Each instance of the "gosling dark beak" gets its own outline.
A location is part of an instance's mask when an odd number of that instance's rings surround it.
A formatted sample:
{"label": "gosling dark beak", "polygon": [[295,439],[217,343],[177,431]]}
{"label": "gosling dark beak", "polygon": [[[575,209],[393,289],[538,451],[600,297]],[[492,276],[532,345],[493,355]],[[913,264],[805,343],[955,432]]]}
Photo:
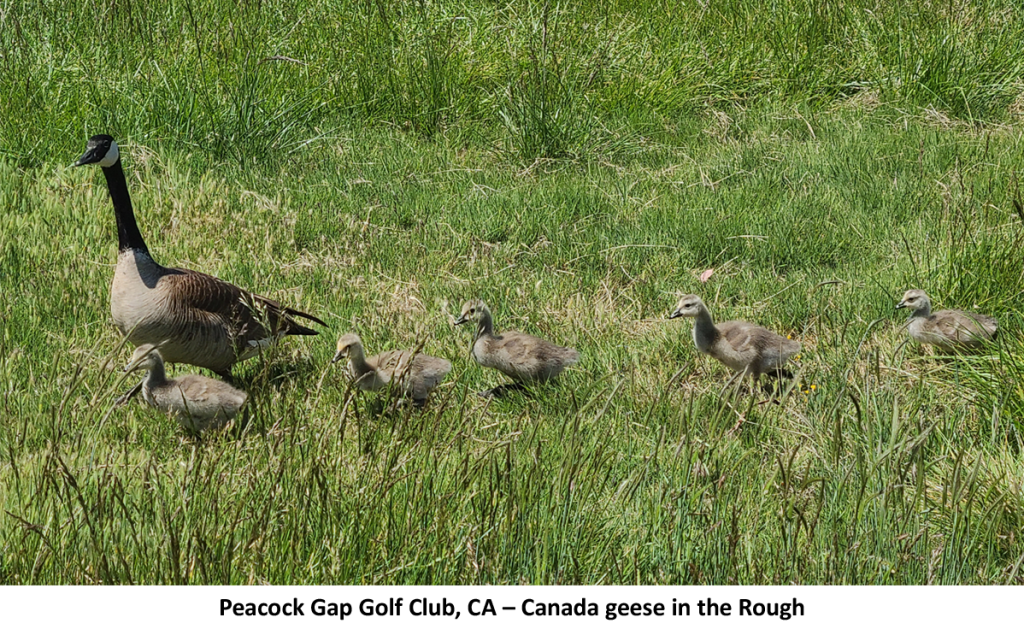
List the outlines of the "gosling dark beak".
{"label": "gosling dark beak", "polygon": [[901,302],[897,304],[896,308],[897,310],[902,309],[906,307],[906,303],[905,302]]}
{"label": "gosling dark beak", "polygon": [[99,147],[93,147],[86,150],[85,153],[71,166],[74,167],[96,163],[103,159],[106,152],[101,150]]}
{"label": "gosling dark beak", "polygon": [[345,356],[342,351],[338,351],[333,357],[331,361],[331,363],[336,363],[341,360],[345,358]]}
{"label": "gosling dark beak", "polygon": [[460,316],[459,318],[454,321],[454,326],[458,326],[467,322],[468,319],[464,316]]}
{"label": "gosling dark beak", "polygon": [[683,316],[683,315],[681,311],[682,310],[676,309],[668,316],[668,319],[674,319]]}

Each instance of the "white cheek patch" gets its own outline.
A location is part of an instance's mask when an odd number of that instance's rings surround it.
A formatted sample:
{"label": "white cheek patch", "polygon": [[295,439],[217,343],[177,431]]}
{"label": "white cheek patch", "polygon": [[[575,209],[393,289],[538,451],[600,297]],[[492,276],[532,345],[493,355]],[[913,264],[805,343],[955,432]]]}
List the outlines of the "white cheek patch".
{"label": "white cheek patch", "polygon": [[100,167],[109,167],[115,164],[119,158],[119,150],[116,142],[111,141],[110,148],[104,157],[99,162]]}

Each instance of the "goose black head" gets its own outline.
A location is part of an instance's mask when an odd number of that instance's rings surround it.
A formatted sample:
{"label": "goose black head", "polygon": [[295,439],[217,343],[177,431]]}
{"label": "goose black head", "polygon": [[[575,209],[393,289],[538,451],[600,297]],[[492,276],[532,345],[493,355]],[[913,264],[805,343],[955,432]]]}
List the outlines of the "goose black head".
{"label": "goose black head", "polygon": [[73,166],[78,166],[97,163],[102,167],[109,167],[115,164],[119,158],[119,152],[118,145],[111,136],[104,134],[91,137],[88,141],[85,153],[75,162]]}

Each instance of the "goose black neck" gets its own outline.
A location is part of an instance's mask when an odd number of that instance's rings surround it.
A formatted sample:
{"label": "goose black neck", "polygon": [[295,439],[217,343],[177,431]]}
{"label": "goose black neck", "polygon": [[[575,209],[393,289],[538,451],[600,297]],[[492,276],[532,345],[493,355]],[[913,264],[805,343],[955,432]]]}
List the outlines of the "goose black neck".
{"label": "goose black neck", "polygon": [[111,167],[103,167],[114,209],[118,228],[119,252],[134,251],[150,254],[137,225],[126,182],[120,158],[115,162]]}

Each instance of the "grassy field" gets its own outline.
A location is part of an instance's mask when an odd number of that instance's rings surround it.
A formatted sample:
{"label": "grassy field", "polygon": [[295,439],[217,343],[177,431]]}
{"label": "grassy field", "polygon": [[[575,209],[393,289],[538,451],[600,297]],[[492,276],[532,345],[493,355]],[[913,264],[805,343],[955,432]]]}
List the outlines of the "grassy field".
{"label": "grassy field", "polygon": [[[157,3],[0,0],[0,430],[0,583],[1023,583],[1024,579],[1024,225],[1018,175],[1024,161],[1024,15],[1014,2],[819,3],[783,0],[757,12],[744,2],[420,3],[313,1],[287,4],[209,0]],[[332,326],[323,336],[289,338],[273,353],[235,367],[253,407],[249,428],[199,442],[139,402],[114,408],[114,398],[135,381],[119,373],[130,354],[110,322],[108,294],[116,253],[116,229],[103,175],[95,168],[67,169],[97,132],[118,138],[141,229],[157,261],[210,273],[318,315]],[[694,350],[688,320],[665,321],[680,293],[700,293],[717,319],[746,318],[803,341],[795,378],[775,404],[764,393],[729,395],[725,368]],[[471,331],[451,324],[464,299],[487,300],[498,327],[525,330],[577,348],[583,359],[560,383],[497,402],[474,393],[504,381],[469,358]],[[336,336],[358,330],[371,352],[416,345],[452,361],[455,369],[426,408],[374,414],[372,395],[353,395],[332,357]],[[938,306],[973,309],[999,317],[1001,337],[982,353],[941,358],[907,343],[896,301],[910,287],[926,288]]]}

